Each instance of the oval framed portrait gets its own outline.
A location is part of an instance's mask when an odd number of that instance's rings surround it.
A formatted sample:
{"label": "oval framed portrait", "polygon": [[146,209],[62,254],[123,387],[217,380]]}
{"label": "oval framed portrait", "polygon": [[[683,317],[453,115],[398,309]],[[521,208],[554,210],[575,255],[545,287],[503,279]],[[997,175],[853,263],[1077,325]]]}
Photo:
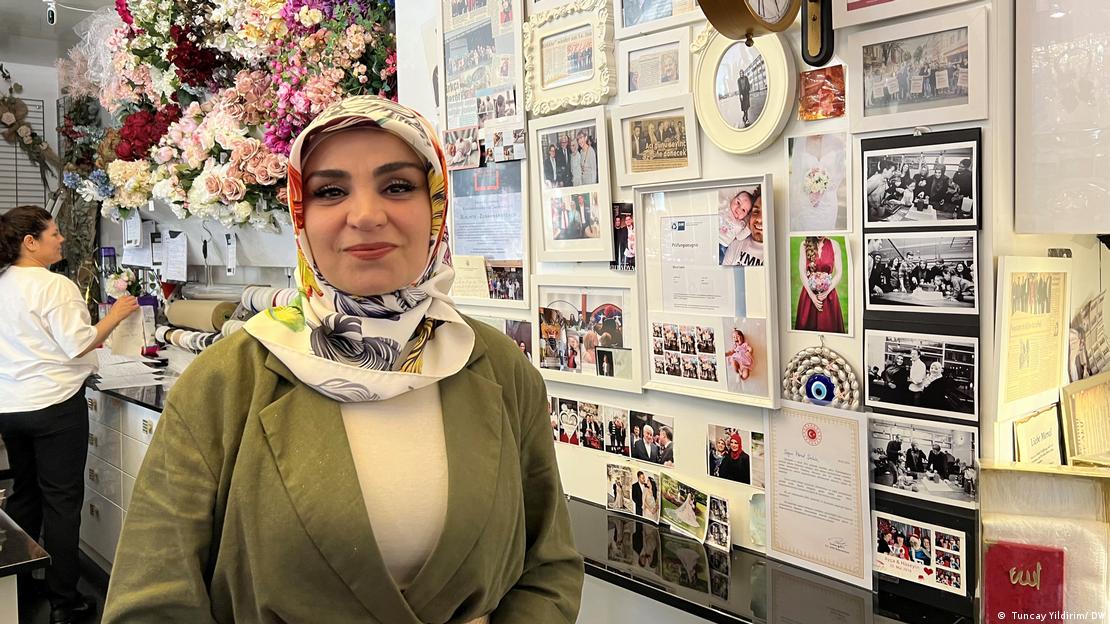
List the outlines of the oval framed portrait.
{"label": "oval framed portrait", "polygon": [[724,151],[737,154],[760,152],[779,136],[790,117],[796,95],[796,78],[794,56],[785,37],[775,33],[754,38],[754,45],[748,46],[745,41],[730,40],[711,29],[702,49],[694,76],[695,105],[699,121],[709,138]]}

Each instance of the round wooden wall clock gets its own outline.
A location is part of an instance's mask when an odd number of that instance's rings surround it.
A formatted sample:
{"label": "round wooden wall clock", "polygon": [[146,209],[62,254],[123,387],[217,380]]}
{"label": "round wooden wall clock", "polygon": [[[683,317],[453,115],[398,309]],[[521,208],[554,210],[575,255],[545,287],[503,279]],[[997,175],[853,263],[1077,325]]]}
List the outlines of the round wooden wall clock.
{"label": "round wooden wall clock", "polygon": [[803,0],[701,0],[700,5],[707,19],[720,34],[727,38],[735,40],[745,40],[761,35],[782,32],[791,26],[799,13]]}

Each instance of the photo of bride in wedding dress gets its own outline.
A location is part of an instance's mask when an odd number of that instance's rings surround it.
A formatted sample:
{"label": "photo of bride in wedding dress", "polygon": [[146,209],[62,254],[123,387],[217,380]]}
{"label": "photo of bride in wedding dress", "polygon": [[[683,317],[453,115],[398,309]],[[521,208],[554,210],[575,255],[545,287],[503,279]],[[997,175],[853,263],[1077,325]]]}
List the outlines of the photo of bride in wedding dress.
{"label": "photo of bride in wedding dress", "polygon": [[789,181],[788,194],[789,218],[789,232],[794,233],[825,233],[849,231],[849,225],[846,196],[846,174],[848,163],[846,134],[824,134],[788,138]]}
{"label": "photo of bride in wedding dress", "polygon": [[661,476],[662,520],[678,532],[689,535],[700,541],[704,541],[706,535],[708,523],[708,494],[677,480],[664,472]]}

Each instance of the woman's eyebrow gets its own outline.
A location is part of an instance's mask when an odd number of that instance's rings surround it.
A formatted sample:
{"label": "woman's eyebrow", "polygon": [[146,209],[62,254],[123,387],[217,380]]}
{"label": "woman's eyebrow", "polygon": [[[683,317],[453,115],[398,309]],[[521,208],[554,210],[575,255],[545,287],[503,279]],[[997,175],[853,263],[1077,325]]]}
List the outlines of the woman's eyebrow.
{"label": "woman's eyebrow", "polygon": [[416,169],[421,173],[425,173],[425,167],[411,161],[398,161],[379,166],[374,171],[374,175],[377,176],[385,175],[409,168]]}
{"label": "woman's eyebrow", "polygon": [[316,170],[309,174],[305,179],[306,183],[314,177],[321,177],[329,179],[342,179],[349,178],[350,174],[344,170],[330,169],[325,169],[323,170]]}

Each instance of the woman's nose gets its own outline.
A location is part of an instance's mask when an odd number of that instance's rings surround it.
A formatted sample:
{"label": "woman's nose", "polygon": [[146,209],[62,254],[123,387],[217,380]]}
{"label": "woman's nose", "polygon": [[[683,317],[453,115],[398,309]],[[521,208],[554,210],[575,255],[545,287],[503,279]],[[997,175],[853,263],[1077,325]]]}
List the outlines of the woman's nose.
{"label": "woman's nose", "polygon": [[357,229],[366,230],[380,228],[388,222],[388,217],[380,198],[372,194],[360,193],[354,197],[351,208],[348,214],[348,224]]}

